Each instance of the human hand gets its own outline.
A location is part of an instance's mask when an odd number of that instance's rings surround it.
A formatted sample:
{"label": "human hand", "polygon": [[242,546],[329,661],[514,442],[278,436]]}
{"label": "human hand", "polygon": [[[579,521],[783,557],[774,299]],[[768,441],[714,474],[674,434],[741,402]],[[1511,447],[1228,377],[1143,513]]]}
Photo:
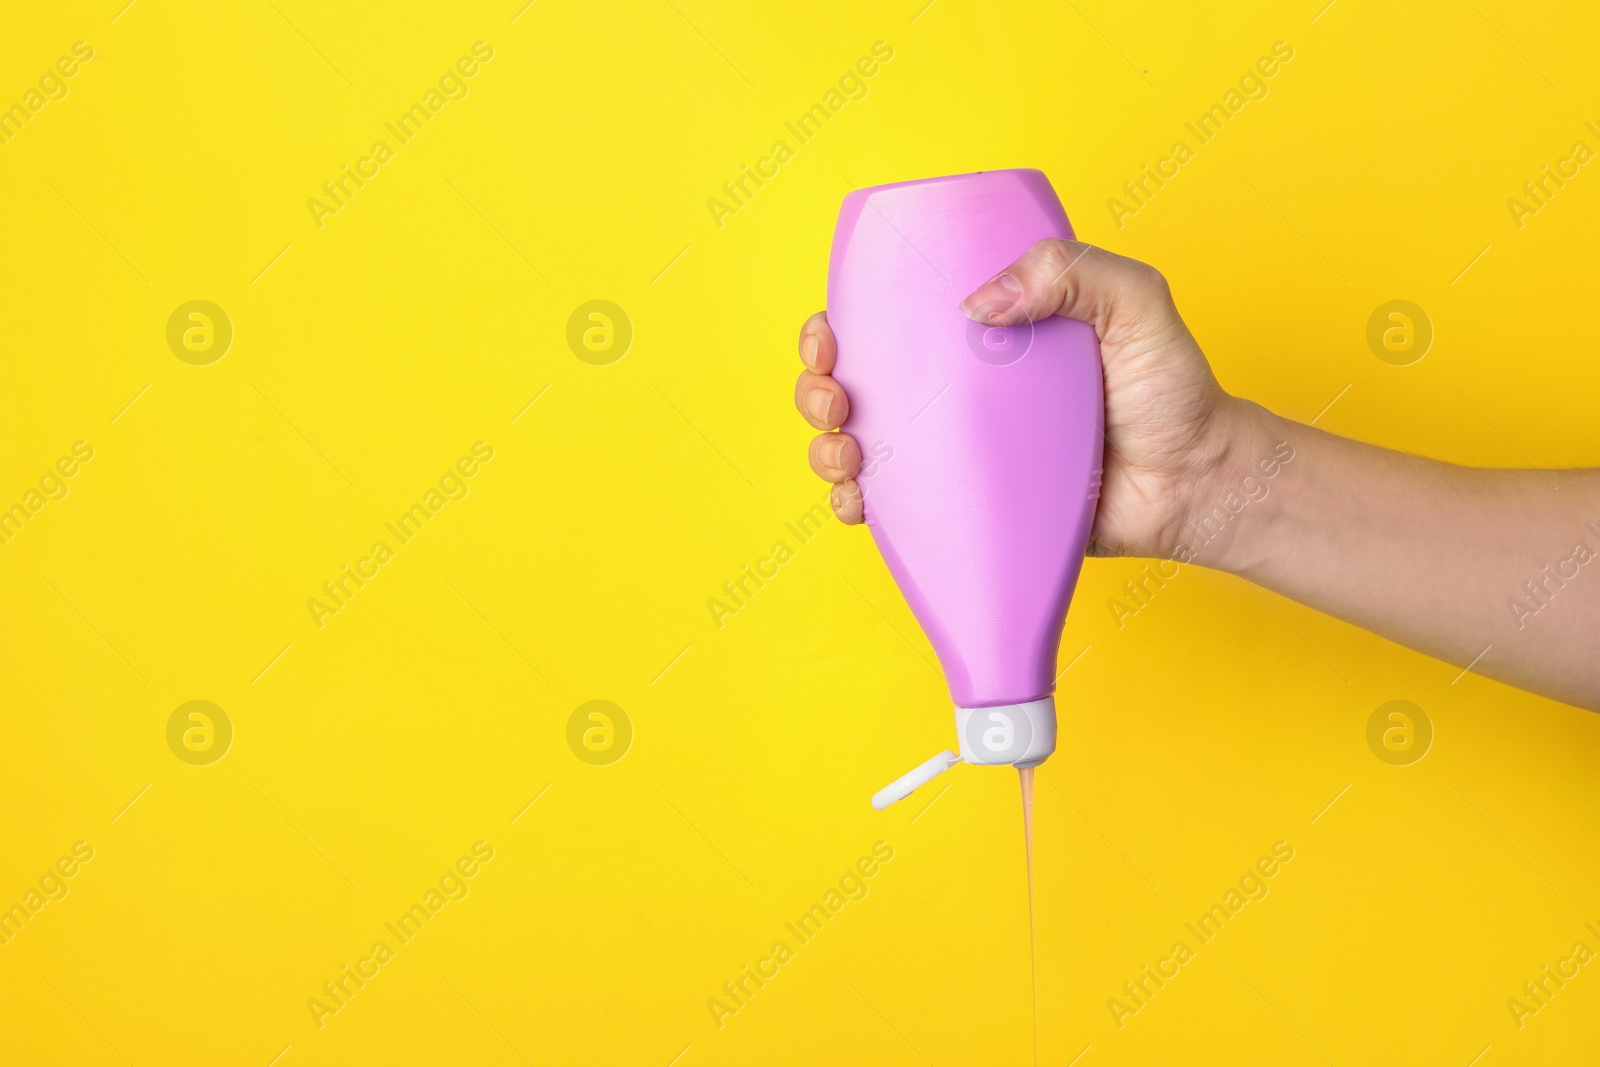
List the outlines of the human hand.
{"label": "human hand", "polygon": [[[1198,490],[1226,450],[1228,416],[1234,402],[1215,380],[1200,348],[1177,311],[1165,279],[1151,266],[1074,240],[1048,239],[1035,244],[1025,255],[962,301],[962,312],[988,325],[1010,326],[1056,314],[1090,323],[1098,335],[1105,379],[1105,451],[1101,495],[1089,546],[1090,555],[1169,557],[1179,552]],[[795,406],[814,428],[835,431],[849,416],[849,398],[831,374],[837,355],[837,342],[822,311],[802,325],[799,347],[805,367],[796,384]],[[824,432],[812,440],[808,452],[813,471],[835,485],[830,502],[841,521],[852,525],[863,520],[863,501],[857,478],[863,462],[859,446],[848,434]]]}

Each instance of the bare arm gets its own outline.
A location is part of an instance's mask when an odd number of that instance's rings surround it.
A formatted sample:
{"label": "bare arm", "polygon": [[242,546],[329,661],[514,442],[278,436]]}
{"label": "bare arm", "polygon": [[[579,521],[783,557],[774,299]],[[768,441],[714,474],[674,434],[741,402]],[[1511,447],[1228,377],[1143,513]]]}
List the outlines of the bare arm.
{"label": "bare arm", "polygon": [[[964,311],[994,325],[1011,325],[1056,314],[1087,321],[1098,331],[1105,374],[1107,442],[1103,488],[1089,548],[1092,555],[1173,557],[1228,571],[1459,666],[1592,710],[1600,710],[1600,472],[1468,469],[1344,439],[1282,418],[1223,391],[1177,310],[1165,280],[1152,267],[1076,241],[1042,241],[963,302]],[[802,327],[796,405],[815,429],[835,431],[848,415],[848,398],[831,374],[837,346],[821,312]],[[810,462],[818,474],[834,484],[833,506],[845,523],[861,522],[860,449],[845,434],[823,433],[811,442]]]}
{"label": "bare arm", "polygon": [[[1600,471],[1485,470],[1454,466],[1345,439],[1276,416],[1253,404],[1229,398],[1214,430],[1222,436],[1221,460],[1191,499],[1187,543],[1196,562],[1236,574],[1428,654],[1503,681],[1592,710],[1600,710]],[[1284,444],[1295,456],[1269,482],[1253,467]],[[1252,473],[1267,492],[1250,501],[1238,484]],[[1228,508],[1228,493],[1247,502],[1234,516]]]}

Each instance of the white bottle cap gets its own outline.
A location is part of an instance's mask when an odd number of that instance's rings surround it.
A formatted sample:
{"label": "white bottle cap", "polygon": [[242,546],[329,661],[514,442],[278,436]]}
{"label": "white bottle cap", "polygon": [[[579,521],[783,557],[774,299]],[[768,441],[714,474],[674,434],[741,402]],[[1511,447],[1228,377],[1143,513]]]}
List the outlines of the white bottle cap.
{"label": "white bottle cap", "polygon": [[936,755],[874,794],[871,803],[876,810],[883,810],[960,762],[984,765],[1014,765],[1020,768],[1036,767],[1054,752],[1056,744],[1056,719],[1053,696],[1024,703],[983,708],[954,708],[961,755],[947,750]]}
{"label": "white bottle cap", "polygon": [[1053,695],[1025,703],[981,708],[956,708],[955,713],[961,758],[968,763],[987,765],[1006,764],[1028,767],[1036,766],[1054,752],[1056,744],[1056,718]]}

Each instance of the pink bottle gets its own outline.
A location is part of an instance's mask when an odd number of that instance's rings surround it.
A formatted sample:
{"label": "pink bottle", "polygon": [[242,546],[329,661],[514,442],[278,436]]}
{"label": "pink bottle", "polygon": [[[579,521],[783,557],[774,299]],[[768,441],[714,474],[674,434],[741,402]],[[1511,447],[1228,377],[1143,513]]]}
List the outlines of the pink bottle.
{"label": "pink bottle", "polygon": [[877,809],[901,798],[957,762],[1035,767],[1055,750],[1054,697],[1058,646],[1098,500],[1102,464],[1103,386],[1097,339],[1089,324],[1059,317],[1012,328],[986,327],[961,313],[960,301],[1042,238],[1074,236],[1049,180],[1038,170],[1001,170],[899,183],[856,191],[844,199],[829,261],[828,316],[840,349],[834,374],[850,397],[850,416],[844,427],[875,462],[862,480],[866,521],[891,572],[939,656],[954,703],[960,755],[943,751],[873,797]]}

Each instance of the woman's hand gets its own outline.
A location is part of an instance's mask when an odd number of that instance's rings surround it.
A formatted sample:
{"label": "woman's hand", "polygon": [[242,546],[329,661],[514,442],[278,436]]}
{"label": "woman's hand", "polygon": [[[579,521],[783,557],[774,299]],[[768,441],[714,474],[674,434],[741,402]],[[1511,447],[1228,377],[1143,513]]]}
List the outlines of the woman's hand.
{"label": "woman's hand", "polygon": [[[1106,448],[1100,501],[1091,536],[1091,555],[1171,557],[1184,542],[1183,530],[1209,476],[1226,451],[1228,420],[1235,402],[1217,383],[1201,350],[1178,313],[1165,279],[1152,267],[1074,240],[1046,239],[961,302],[963,313],[988,325],[1009,326],[1057,314],[1091,323],[1099,339],[1104,372]],[[848,418],[849,399],[831,375],[838,347],[823,311],[802,325],[799,348],[805,368],[796,383],[796,406],[814,428],[834,431]],[[835,486],[831,499],[836,514],[848,525],[863,521],[863,503],[857,480],[862,460],[859,446],[849,435],[829,432],[815,437],[808,448],[812,470]]]}

